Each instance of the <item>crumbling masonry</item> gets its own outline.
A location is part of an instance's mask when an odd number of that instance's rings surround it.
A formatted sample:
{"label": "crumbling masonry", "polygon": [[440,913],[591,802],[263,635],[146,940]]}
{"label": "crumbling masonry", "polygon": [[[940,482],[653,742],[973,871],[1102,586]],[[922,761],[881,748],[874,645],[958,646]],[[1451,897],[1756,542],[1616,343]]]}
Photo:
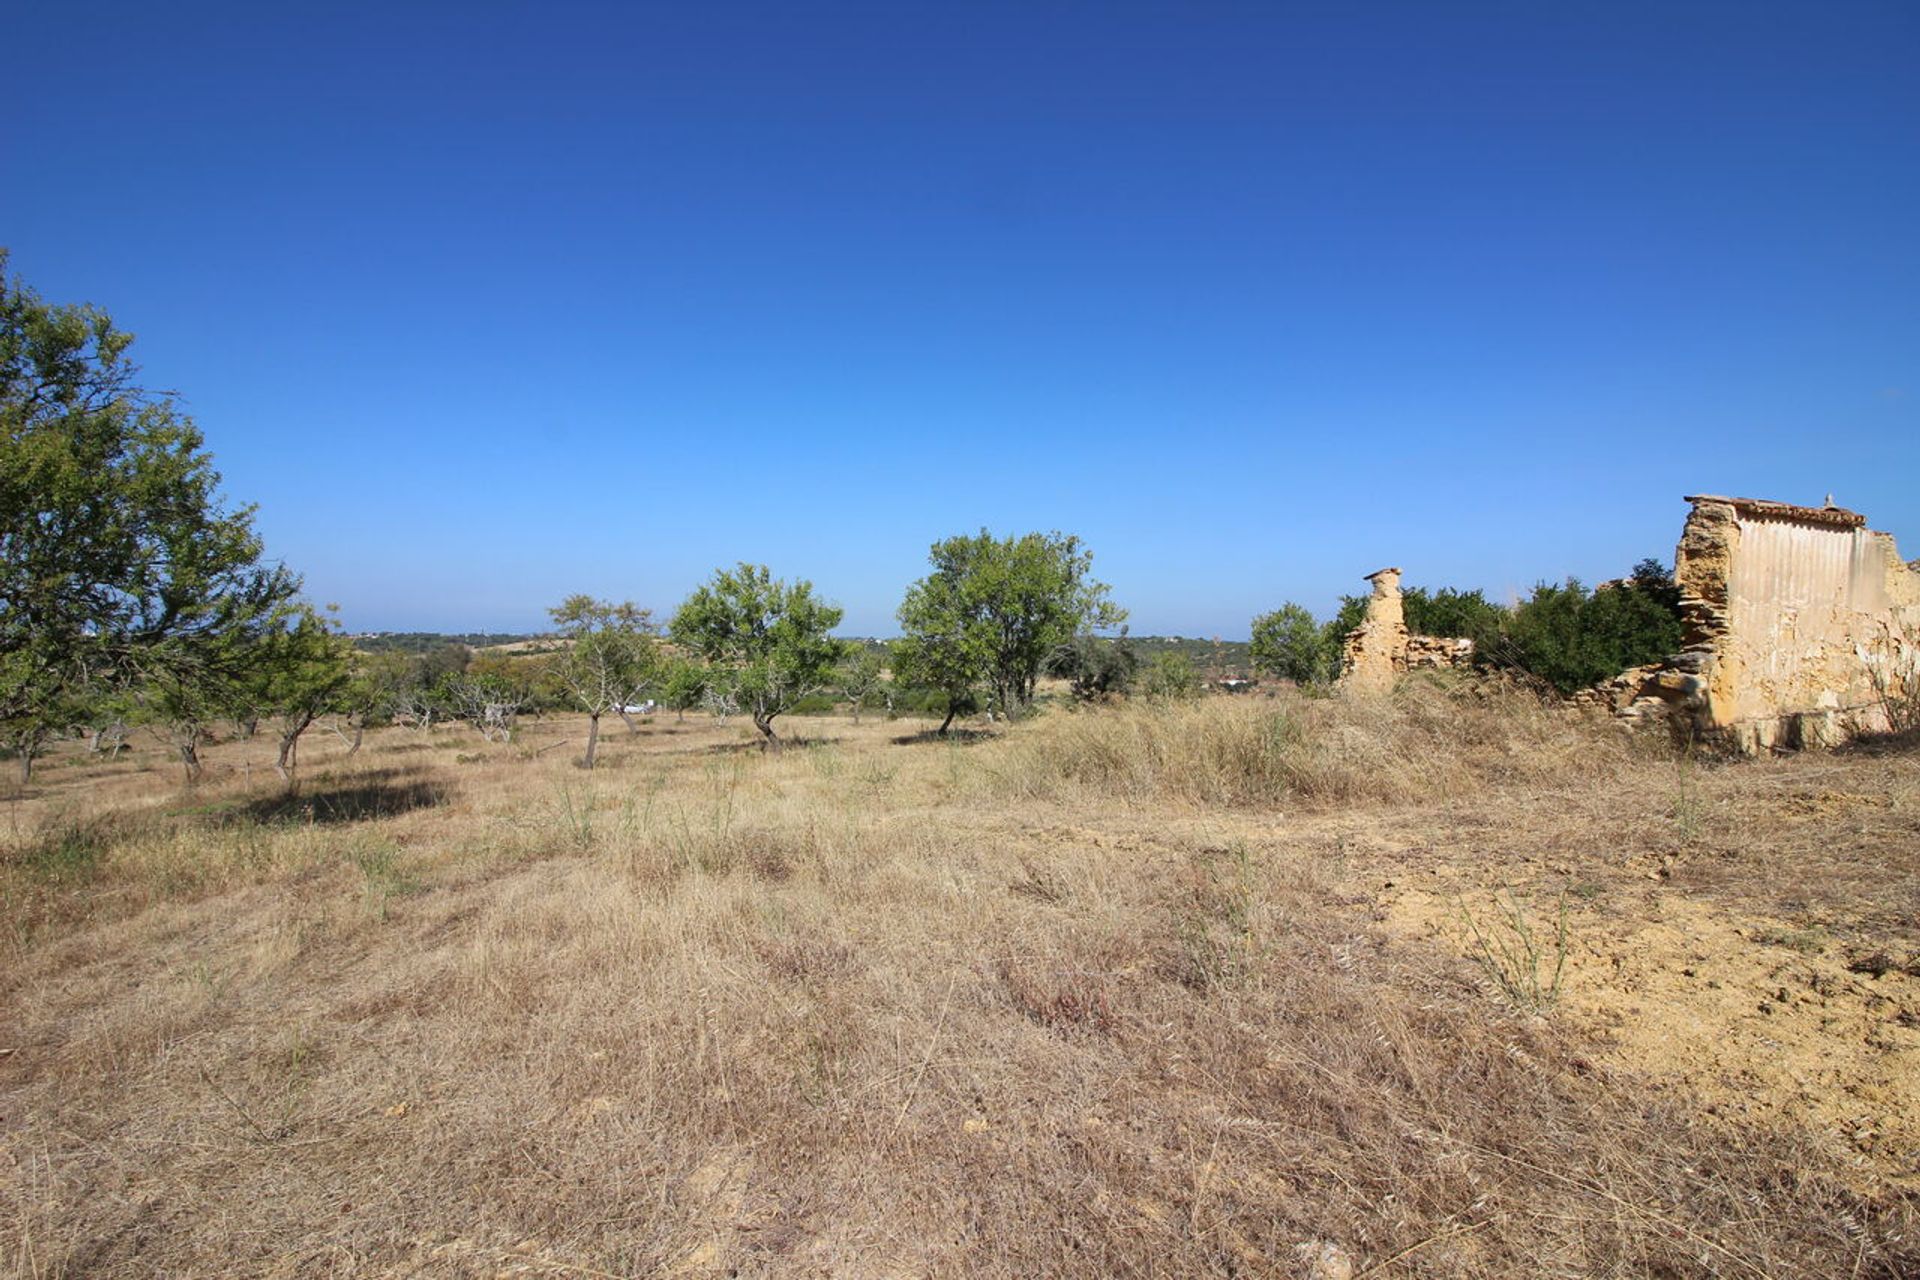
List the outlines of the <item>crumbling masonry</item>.
{"label": "crumbling masonry", "polygon": [[1682,594],[1683,649],[1667,661],[1624,673],[1593,691],[1593,697],[1624,717],[1665,709],[1700,736],[1750,754],[1772,749],[1836,745],[1860,734],[1889,731],[1920,696],[1920,569],[1901,561],[1892,535],[1868,529],[1863,515],[1832,506],[1813,508],[1769,501],[1701,495],[1686,499],[1693,505],[1676,553],[1675,577]]}
{"label": "crumbling masonry", "polygon": [[1362,623],[1344,639],[1340,686],[1356,692],[1382,692],[1391,689],[1395,681],[1409,670],[1463,666],[1472,662],[1473,642],[1469,639],[1409,635],[1405,620],[1399,568],[1386,568],[1367,576],[1373,587]]}
{"label": "crumbling masonry", "polygon": [[[1742,498],[1691,496],[1692,509],[1676,552],[1675,578],[1681,592],[1683,650],[1664,661],[1625,672],[1578,696],[1623,718],[1663,718],[1703,740],[1752,754],[1772,749],[1836,745],[1855,736],[1907,727],[1920,710],[1920,562],[1903,563],[1891,535],[1867,529],[1863,515],[1829,505],[1817,508]],[[1472,642],[1407,635],[1397,568],[1376,572],[1364,622],[1345,641],[1341,685],[1357,692],[1386,690],[1411,667],[1462,665],[1472,659]]]}

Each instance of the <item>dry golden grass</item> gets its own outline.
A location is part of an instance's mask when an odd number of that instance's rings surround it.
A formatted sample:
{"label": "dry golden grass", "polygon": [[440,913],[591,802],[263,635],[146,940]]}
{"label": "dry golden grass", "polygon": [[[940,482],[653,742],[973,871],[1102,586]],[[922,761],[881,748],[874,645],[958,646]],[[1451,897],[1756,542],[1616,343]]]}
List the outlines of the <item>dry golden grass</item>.
{"label": "dry golden grass", "polygon": [[[298,796],[269,785],[262,744],[217,748],[213,778],[190,797],[153,753],[105,766],[65,755],[13,809],[0,890],[0,1270],[9,1275],[1304,1275],[1325,1244],[1367,1276],[1910,1275],[1920,1268],[1911,1148],[1862,1149],[1787,1108],[1751,1115],[1718,1104],[1714,1079],[1670,1071],[1606,1015],[1641,997],[1613,982],[1609,954],[1667,972],[1638,940],[1685,909],[1730,928],[1821,929],[1828,962],[1916,943],[1915,757],[1859,754],[1731,767],[1688,764],[1527,702],[1414,689],[1388,705],[1283,699],[1053,713],[985,739],[925,741],[918,723],[799,721],[810,742],[762,755],[739,729],[661,718],[636,737],[616,732],[592,776],[569,764],[577,724],[547,721],[505,748],[463,731],[383,731],[354,759],[316,735]],[[1515,1011],[1462,954],[1447,914],[1500,887],[1537,902],[1573,888],[1580,945],[1566,1002],[1540,1018]],[[1882,1057],[1913,1054],[1913,977],[1896,965],[1816,1016],[1864,1018]],[[1805,856],[1819,869],[1804,916],[1785,866]]]}
{"label": "dry golden grass", "polygon": [[1074,793],[1128,801],[1222,805],[1442,802],[1506,783],[1560,780],[1577,771],[1601,777],[1647,751],[1619,733],[1570,731],[1568,713],[1524,692],[1509,690],[1487,696],[1472,688],[1414,682],[1393,699],[1355,701],[1342,698],[1234,698],[1168,705],[1140,704],[1051,717],[1010,745],[1004,773],[996,779],[1002,792],[1054,799]]}

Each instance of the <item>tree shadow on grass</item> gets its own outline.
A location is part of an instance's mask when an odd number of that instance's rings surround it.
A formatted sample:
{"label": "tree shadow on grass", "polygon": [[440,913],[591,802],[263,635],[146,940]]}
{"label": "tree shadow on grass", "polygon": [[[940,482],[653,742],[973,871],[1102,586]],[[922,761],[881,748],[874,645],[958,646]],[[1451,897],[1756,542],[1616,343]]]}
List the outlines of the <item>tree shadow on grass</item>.
{"label": "tree shadow on grass", "polygon": [[437,750],[444,744],[433,741],[413,741],[394,744],[382,743],[377,749],[381,755],[393,755]]}
{"label": "tree shadow on grass", "polygon": [[929,743],[944,743],[956,745],[970,745],[995,738],[997,734],[991,730],[972,728],[954,727],[944,736],[935,729],[930,728],[916,733],[893,737],[890,741],[896,745],[913,745]]}
{"label": "tree shadow on grass", "polygon": [[718,756],[772,754],[831,746],[843,741],[842,737],[832,736],[807,737],[783,734],[775,739],[756,738],[740,741],[685,748],[662,754],[697,754]]}
{"label": "tree shadow on grass", "polygon": [[762,754],[767,750],[764,738],[735,742],[677,747],[658,754],[665,755],[694,755],[717,756],[752,755]]}
{"label": "tree shadow on grass", "polygon": [[327,782],[317,787],[250,801],[232,811],[233,816],[263,824],[294,822],[319,825],[338,825],[381,819],[449,803],[454,791],[445,783],[410,771],[377,770],[349,779]]}
{"label": "tree shadow on grass", "polygon": [[93,879],[105,856],[122,834],[118,824],[103,818],[66,821],[46,827],[18,846],[0,844],[0,865],[9,865],[23,870],[34,880],[59,885],[81,884]]}

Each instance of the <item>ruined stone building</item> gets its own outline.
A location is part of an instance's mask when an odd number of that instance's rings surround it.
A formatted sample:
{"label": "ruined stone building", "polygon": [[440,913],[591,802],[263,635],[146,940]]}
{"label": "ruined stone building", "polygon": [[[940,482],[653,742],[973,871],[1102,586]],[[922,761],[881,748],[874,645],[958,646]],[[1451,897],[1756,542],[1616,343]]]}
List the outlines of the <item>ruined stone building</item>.
{"label": "ruined stone building", "polygon": [[1676,554],[1675,576],[1682,593],[1683,650],[1666,662],[1612,681],[1614,709],[1630,715],[1653,699],[1671,705],[1699,735],[1750,753],[1779,748],[1835,745],[1859,734],[1889,731],[1900,708],[1920,696],[1920,571],[1901,560],[1892,535],[1867,529],[1864,515],[1833,506],[1813,508],[1769,501],[1701,495],[1687,498],[1692,505]]}
{"label": "ruined stone building", "polygon": [[[1627,718],[1666,718],[1699,738],[1746,752],[1837,744],[1857,735],[1895,729],[1920,706],[1920,562],[1904,563],[1891,535],[1868,529],[1863,515],[1830,505],[1816,509],[1769,501],[1696,495],[1675,556],[1675,580],[1681,591],[1683,648],[1664,661],[1622,673],[1579,698]],[[1365,620],[1346,640],[1341,685],[1356,692],[1385,690],[1412,667],[1460,665],[1471,659],[1471,642],[1408,636],[1397,568],[1375,572]]]}
{"label": "ruined stone building", "polygon": [[1362,623],[1344,639],[1340,685],[1352,691],[1377,692],[1389,690],[1397,679],[1411,669],[1463,666],[1471,662],[1474,643],[1469,639],[1409,635],[1405,620],[1400,568],[1386,568],[1367,576],[1373,587]]}

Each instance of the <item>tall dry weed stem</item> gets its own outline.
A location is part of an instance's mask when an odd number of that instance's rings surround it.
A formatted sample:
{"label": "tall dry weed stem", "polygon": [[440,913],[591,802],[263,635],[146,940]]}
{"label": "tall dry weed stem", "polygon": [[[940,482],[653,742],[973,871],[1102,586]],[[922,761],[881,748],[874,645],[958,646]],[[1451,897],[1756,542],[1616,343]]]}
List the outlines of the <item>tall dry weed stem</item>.
{"label": "tall dry weed stem", "polygon": [[1562,892],[1549,925],[1534,919],[1510,890],[1495,894],[1486,912],[1475,912],[1464,902],[1456,903],[1457,916],[1467,936],[1466,953],[1508,1002],[1520,1011],[1537,1014],[1549,1009],[1559,999],[1569,948],[1568,903]]}

